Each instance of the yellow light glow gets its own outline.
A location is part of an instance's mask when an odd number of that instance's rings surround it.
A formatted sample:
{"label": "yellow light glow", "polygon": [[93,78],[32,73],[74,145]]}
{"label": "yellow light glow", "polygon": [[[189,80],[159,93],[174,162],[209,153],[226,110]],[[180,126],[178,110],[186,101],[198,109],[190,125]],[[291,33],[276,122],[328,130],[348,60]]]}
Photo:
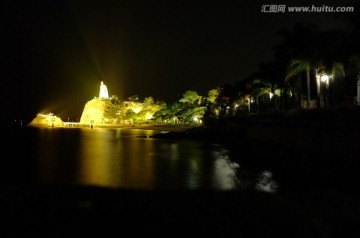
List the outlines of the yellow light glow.
{"label": "yellow light glow", "polygon": [[329,76],[327,75],[322,75],[321,77],[321,81],[324,82],[328,81],[329,80]]}
{"label": "yellow light glow", "polygon": [[153,118],[153,115],[149,112],[147,112],[145,117],[147,121],[148,120],[149,120]]}
{"label": "yellow light glow", "polygon": [[[126,186],[130,188],[145,188],[154,187],[155,181],[154,170],[154,156],[148,151],[153,151],[154,140],[126,140],[122,139],[142,132],[135,131],[130,131],[117,129],[115,133],[106,129],[96,129],[96,134],[89,130],[81,130],[80,156],[78,161],[79,169],[77,176],[77,183],[81,184],[117,188]],[[149,130],[146,130],[144,135],[148,137],[153,133]],[[138,159],[140,158],[147,158],[145,159]],[[117,148],[115,151],[114,146]]]}
{"label": "yellow light glow", "polygon": [[135,106],[131,108],[133,112],[138,113],[140,112],[142,108],[139,106]]}

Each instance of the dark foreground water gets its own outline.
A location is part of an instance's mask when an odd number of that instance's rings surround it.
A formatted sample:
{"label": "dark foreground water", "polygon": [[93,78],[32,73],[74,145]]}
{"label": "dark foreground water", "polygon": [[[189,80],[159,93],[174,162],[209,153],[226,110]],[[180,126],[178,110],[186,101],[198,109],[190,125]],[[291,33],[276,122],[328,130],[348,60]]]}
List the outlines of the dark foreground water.
{"label": "dark foreground water", "polygon": [[[258,175],[251,174],[247,177],[237,178],[238,170],[244,169],[237,161],[242,155],[234,154],[223,146],[217,143],[192,140],[150,138],[159,131],[134,129],[115,129],[87,128],[83,129],[67,128],[23,128],[13,131],[6,140],[5,157],[6,168],[4,172],[9,183],[26,184],[39,184],[69,186],[96,186],[116,189],[120,188],[133,189],[160,190],[165,189],[190,189],[233,190],[250,184],[256,189],[264,189],[273,192],[276,188],[276,182],[270,179],[272,175],[270,171],[259,171]],[[243,174],[249,174],[244,170]]]}
{"label": "dark foreground water", "polygon": [[302,168],[278,167],[259,161],[273,161],[278,156],[262,150],[256,150],[257,145],[239,144],[231,149],[211,141],[164,139],[150,138],[157,132],[149,130],[125,129],[100,129],[26,128],[3,131],[3,136],[0,177],[1,186],[0,199],[1,237],[127,237],[132,236],[183,237],[360,237],[360,206],[358,198],[342,190],[332,182],[332,175],[323,177],[318,171],[302,173]]}

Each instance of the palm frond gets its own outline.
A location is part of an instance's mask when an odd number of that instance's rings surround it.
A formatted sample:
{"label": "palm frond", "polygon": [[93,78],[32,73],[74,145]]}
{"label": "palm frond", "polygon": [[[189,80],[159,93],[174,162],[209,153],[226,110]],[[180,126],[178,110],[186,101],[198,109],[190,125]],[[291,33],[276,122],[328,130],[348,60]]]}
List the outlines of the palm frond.
{"label": "palm frond", "polygon": [[343,64],[339,62],[335,62],[332,67],[332,69],[331,73],[333,76],[337,75],[335,76],[345,77],[345,73],[344,66]]}
{"label": "palm frond", "polygon": [[278,96],[282,95],[281,94],[281,90],[282,89],[278,88],[274,90],[274,94]]}
{"label": "palm frond", "polygon": [[285,78],[285,82],[286,82],[291,78],[297,75],[302,72],[310,69],[310,65],[309,61],[300,59],[295,59],[291,61],[287,69],[286,75]]}

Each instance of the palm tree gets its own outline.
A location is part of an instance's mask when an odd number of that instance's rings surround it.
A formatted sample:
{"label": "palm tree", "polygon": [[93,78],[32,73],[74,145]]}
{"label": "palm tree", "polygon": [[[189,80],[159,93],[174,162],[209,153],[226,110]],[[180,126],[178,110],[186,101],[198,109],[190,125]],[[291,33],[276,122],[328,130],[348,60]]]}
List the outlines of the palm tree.
{"label": "palm tree", "polygon": [[299,74],[305,71],[306,73],[306,78],[307,98],[307,109],[310,109],[310,73],[311,67],[309,62],[307,61],[301,60],[295,59],[297,60],[292,60],[289,65],[287,70],[287,74],[285,78],[285,82],[286,82],[290,81],[288,80]]}
{"label": "palm tree", "polygon": [[253,81],[254,89],[253,95],[257,98],[264,95],[269,95],[270,102],[273,102],[273,106],[274,112],[276,109],[276,101],[274,96],[279,96],[280,98],[281,93],[281,89],[277,83],[266,79],[256,79]]}
{"label": "palm tree", "polygon": [[216,104],[219,105],[219,117],[223,117],[229,115],[233,114],[232,113],[233,108],[231,106],[238,98],[238,96],[236,88],[235,89],[234,85],[229,84],[225,84],[219,89],[219,93],[216,100],[215,101]]}
{"label": "palm tree", "polygon": [[310,74],[311,70],[313,70],[316,81],[317,103],[317,108],[320,108],[320,76],[324,69],[323,65],[320,61],[316,60],[304,59],[295,59],[290,62],[285,79],[285,81],[287,81],[297,75],[305,71],[306,72],[306,76],[307,98],[307,109],[310,109]]}
{"label": "palm tree", "polygon": [[[311,71],[314,70],[316,75],[318,75],[318,71],[320,67],[321,58],[319,54],[319,50],[322,42],[319,42],[319,36],[320,32],[316,25],[300,23],[296,23],[291,30],[281,30],[277,33],[283,38],[283,42],[275,46],[275,57],[278,61],[282,62],[287,70],[285,74],[285,82],[287,82],[295,76],[305,72],[306,76],[307,98],[307,109],[310,109],[310,89]],[[318,89],[320,85],[318,79],[317,81]],[[317,91],[319,94],[319,89]]]}
{"label": "palm tree", "polygon": [[256,72],[251,74],[247,77],[239,81],[237,81],[234,85],[234,90],[237,94],[235,108],[236,106],[236,112],[238,115],[243,114],[251,113],[252,111],[254,112],[258,110],[258,106],[257,108],[256,103],[257,102],[253,96],[253,90],[254,92],[253,84],[254,78],[256,78],[258,74],[258,72]]}
{"label": "palm tree", "polygon": [[340,62],[336,62],[332,64],[331,69],[330,79],[331,83],[329,83],[329,104],[331,108],[334,105],[335,101],[335,96],[337,99],[339,92],[339,88],[341,88],[341,81],[345,76],[344,64]]}

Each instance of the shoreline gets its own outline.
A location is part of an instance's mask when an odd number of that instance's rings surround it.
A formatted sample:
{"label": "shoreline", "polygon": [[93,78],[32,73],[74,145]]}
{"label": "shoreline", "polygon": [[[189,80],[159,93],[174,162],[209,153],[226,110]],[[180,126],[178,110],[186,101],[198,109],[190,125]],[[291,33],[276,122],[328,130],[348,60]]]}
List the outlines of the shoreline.
{"label": "shoreline", "polygon": [[[102,128],[115,129],[136,129],[149,130],[160,131],[179,132],[184,132],[190,129],[198,127],[197,126],[175,125],[141,125],[109,124],[99,124],[97,125],[93,125],[92,129]],[[51,128],[58,129],[56,128],[73,129],[77,129],[82,128],[87,129],[91,129],[91,126],[86,124],[78,124],[75,126],[56,126],[52,127],[47,125],[48,126],[34,125],[27,125],[24,127],[45,128]]]}
{"label": "shoreline", "polygon": [[164,125],[123,125],[118,124],[114,125],[97,125],[93,127],[94,129],[99,128],[105,128],[132,129],[150,130],[159,131],[164,131],[179,132],[183,132],[187,130],[196,127],[194,126],[186,126],[180,125],[182,126]]}

